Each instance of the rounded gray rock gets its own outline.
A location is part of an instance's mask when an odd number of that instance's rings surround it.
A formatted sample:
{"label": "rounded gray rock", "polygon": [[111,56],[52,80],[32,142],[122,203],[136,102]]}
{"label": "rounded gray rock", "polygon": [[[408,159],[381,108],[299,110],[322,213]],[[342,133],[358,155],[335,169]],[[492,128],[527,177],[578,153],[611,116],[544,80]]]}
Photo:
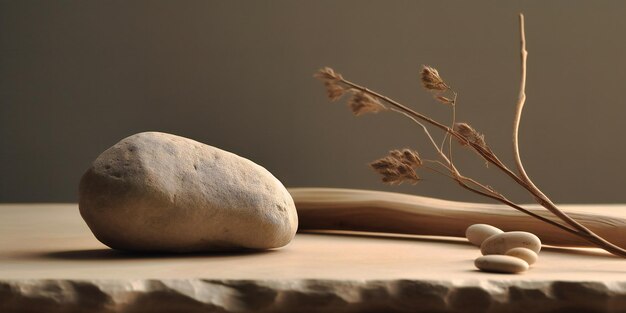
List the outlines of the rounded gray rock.
{"label": "rounded gray rock", "polygon": [[259,249],[277,248],[288,244],[296,233],[298,222],[295,206],[292,198],[281,182],[265,169],[251,161],[226,151],[184,137],[158,132],[144,132],[125,138],[101,154],[81,178],[79,189],[79,206],[81,215],[97,239],[109,247],[123,250],[181,252],[233,250],[242,248]]}

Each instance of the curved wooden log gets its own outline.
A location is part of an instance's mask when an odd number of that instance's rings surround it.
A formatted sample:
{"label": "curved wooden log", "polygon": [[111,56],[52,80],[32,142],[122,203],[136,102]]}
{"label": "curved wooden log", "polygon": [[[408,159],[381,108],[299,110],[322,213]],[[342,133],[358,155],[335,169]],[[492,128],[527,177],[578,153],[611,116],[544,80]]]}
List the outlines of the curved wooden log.
{"label": "curved wooden log", "polygon": [[[587,241],[551,225],[531,217],[505,205],[461,202],[450,201],[397,193],[363,190],[328,188],[288,188],[296,204],[299,220],[299,230],[341,230],[441,236],[464,237],[466,228],[472,224],[483,223],[495,226],[505,231],[521,230],[531,232],[539,236],[544,244],[564,246],[593,247]],[[626,247],[626,205],[606,205],[560,205],[559,207],[572,217],[609,241],[622,247]],[[556,220],[548,211],[536,205],[527,205],[523,207],[541,215]]]}

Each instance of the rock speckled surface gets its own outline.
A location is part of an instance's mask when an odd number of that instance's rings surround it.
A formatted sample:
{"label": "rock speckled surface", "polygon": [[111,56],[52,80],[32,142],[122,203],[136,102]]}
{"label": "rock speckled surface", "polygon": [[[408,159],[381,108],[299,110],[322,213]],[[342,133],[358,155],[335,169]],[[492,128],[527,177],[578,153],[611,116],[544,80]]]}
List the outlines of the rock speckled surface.
{"label": "rock speckled surface", "polygon": [[297,230],[297,214],[292,198],[281,182],[265,169],[249,160],[223,150],[186,138],[160,132],[144,132],[125,138],[101,154],[82,177],[79,189],[79,201],[80,213],[96,237],[107,246],[121,250],[183,252],[226,250],[245,248],[264,249],[281,247],[290,242]]}

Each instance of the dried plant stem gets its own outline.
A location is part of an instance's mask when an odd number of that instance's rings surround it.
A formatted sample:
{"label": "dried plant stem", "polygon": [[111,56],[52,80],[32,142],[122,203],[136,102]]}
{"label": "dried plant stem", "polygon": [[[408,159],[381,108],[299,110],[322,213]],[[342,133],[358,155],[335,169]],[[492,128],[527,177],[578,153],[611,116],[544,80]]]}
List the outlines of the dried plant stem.
{"label": "dried plant stem", "polygon": [[[451,128],[453,128],[456,123],[456,108],[457,96],[458,96],[456,92],[454,92],[454,98],[452,108],[452,117]],[[448,152],[450,161],[452,161],[452,140],[451,136],[448,136],[448,132],[444,135],[448,137]],[[447,137],[444,137],[444,141],[445,139]]]}
{"label": "dried plant stem", "polygon": [[[522,212],[570,233],[577,235],[577,231],[573,229],[554,221],[534,213],[516,204],[508,199],[503,195],[471,178],[461,175],[459,171],[452,165],[454,164],[447,165],[440,161],[436,160],[424,160],[424,161],[438,164],[452,172],[454,176],[449,175],[431,167],[425,167],[441,175],[456,181],[462,187],[470,191],[503,203]],[[479,190],[471,187],[465,182],[469,182],[477,186],[485,191]]]}
{"label": "dried plant stem", "polygon": [[513,142],[513,153],[518,170],[523,180],[528,183],[534,186],[527,174],[522,163],[519,150],[519,129],[522,113],[526,98],[525,90],[527,71],[527,55],[525,35],[524,16],[520,13],[520,27],[521,49],[521,75],[519,93],[513,125],[513,130],[512,134]]}
{"label": "dried plant stem", "polygon": [[[445,155],[442,150],[438,150],[440,155],[448,165],[446,166],[444,163],[438,162],[450,170],[454,176],[445,176],[455,180],[462,187],[470,191],[503,203],[513,208],[547,223],[557,227],[573,234],[579,234],[576,230],[544,217],[527,210],[511,201],[501,194],[489,187],[469,177],[462,175],[452,162]],[[476,189],[470,186],[465,182],[469,182],[483,190]]]}
{"label": "dried plant stem", "polygon": [[[421,126],[435,150],[443,161],[433,160],[424,160],[440,165],[450,172],[452,176],[446,174],[431,167],[427,167],[437,173],[456,181],[464,188],[473,192],[498,201],[508,205],[524,213],[534,217],[571,233],[576,234],[578,233],[576,231],[557,222],[556,222],[527,210],[522,207],[517,205],[505,197],[501,194],[471,178],[463,176],[455,166],[452,161],[448,158],[440,147],[438,147],[427,127],[413,116],[404,111],[400,111],[394,107],[392,110],[402,114]],[[485,191],[478,190],[465,183],[466,181],[470,182],[484,190]],[[389,101],[389,99],[384,101]]]}
{"label": "dried plant stem", "polygon": [[[556,216],[568,224],[574,227],[573,229],[547,218],[542,217],[527,210],[500,195],[489,192],[476,189],[463,182],[460,183],[461,187],[473,192],[503,203],[515,209],[532,216],[552,225],[584,239],[607,251],[619,256],[626,257],[626,250],[619,247],[603,239],[580,224],[561,211],[535,187],[534,188],[511,170],[489,149],[473,142],[467,142],[469,146],[490,163],[496,166],[517,183],[533,195],[539,204],[546,208]],[[340,82],[350,87],[368,94],[382,100],[391,106],[392,110],[400,113],[408,117],[422,127],[434,146],[436,151],[454,172],[454,166],[441,150],[434,140],[428,129],[422,122],[425,122],[447,133],[460,141],[467,141],[464,137],[453,129],[431,118],[413,110],[402,104],[388,97],[357,84],[344,78],[340,78]],[[457,172],[455,175],[461,175]],[[483,189],[490,189],[485,187]]]}
{"label": "dried plant stem", "polygon": [[[413,110],[388,97],[345,79],[342,77],[339,81],[357,90],[367,93],[384,101],[391,106],[394,111],[399,112],[415,121],[424,129],[432,141],[434,141],[430,135],[427,128],[419,120],[426,122],[442,130],[446,133],[462,142],[467,140],[460,134],[453,129],[431,118]],[[502,162],[495,155],[492,151],[473,142],[467,142],[467,144],[486,160],[502,170],[506,174],[516,181],[519,185],[524,185],[524,181],[513,172]],[[438,148],[436,144],[434,148]]]}
{"label": "dried plant stem", "polygon": [[[490,188],[468,177],[462,176],[457,170],[458,176],[452,176],[448,174],[429,166],[424,167],[435,172],[436,173],[456,181],[458,182],[460,186],[470,191],[503,203],[518,210],[519,211],[538,219],[573,234],[577,234],[577,231],[559,223],[532,212],[514,203],[501,194],[496,192]],[[428,162],[432,162],[440,165],[447,169],[451,169],[448,166],[441,162],[436,160],[423,160]],[[482,191],[471,187],[464,181],[468,181],[484,190]]]}
{"label": "dried plant stem", "polygon": [[607,250],[615,254],[626,256],[626,250],[610,243],[570,217],[559,209],[555,205],[534,183],[527,174],[522,163],[519,148],[519,127],[523,109],[526,99],[525,89],[526,85],[527,69],[527,59],[528,53],[526,49],[524,18],[523,14],[519,15],[520,28],[521,50],[521,76],[519,93],[513,125],[513,152],[516,165],[520,176],[529,190],[537,199],[538,203],[558,217],[584,234],[591,240],[598,243]]}
{"label": "dried plant stem", "polygon": [[429,117],[415,111],[411,109],[388,97],[352,82],[347,80],[341,77],[339,81],[357,90],[364,92],[381,99],[399,111],[405,113],[410,116],[426,122],[444,131],[449,132],[454,132],[449,127]]}
{"label": "dried plant stem", "polygon": [[[583,239],[618,256],[626,257],[626,249],[609,242],[563,212],[534,184],[525,171],[520,157],[518,137],[522,111],[525,103],[526,67],[527,56],[523,15],[520,14],[521,58],[522,71],[519,94],[513,126],[513,151],[518,174],[507,167],[487,145],[483,136],[466,123],[456,124],[456,106],[457,94],[443,80],[436,69],[425,65],[422,71],[422,82],[425,88],[435,93],[436,99],[443,103],[452,105],[452,125],[448,126],[408,107],[388,97],[345,79],[329,67],[321,70],[314,76],[323,81],[327,87],[329,98],[334,101],[346,93],[354,94],[349,103],[355,115],[370,112],[377,112],[386,109],[402,114],[421,126],[441,161],[425,160],[443,166],[448,174],[429,166],[427,168],[454,180],[462,187],[472,192],[503,203],[513,208]],[[534,199],[563,223],[536,214],[514,203],[492,188],[461,174],[452,161],[452,138],[476,152],[489,163],[494,165],[518,184],[529,192]],[[414,183],[420,179],[412,167],[395,160],[397,168],[390,168],[385,166],[395,163],[384,163],[385,159],[381,159],[383,163],[373,163],[377,171],[382,174],[385,182],[400,183],[404,180]],[[439,146],[436,142],[425,123],[444,131],[443,140]],[[442,92],[454,92],[454,100],[442,96]],[[445,140],[449,140],[448,156],[444,151]],[[417,161],[421,164],[419,156],[415,154]],[[398,154],[397,150],[392,152]]]}
{"label": "dried plant stem", "polygon": [[[453,128],[456,122],[456,109],[457,93],[453,90],[454,95],[453,100],[451,105],[452,107],[452,119],[450,128]],[[446,139],[450,138],[448,133],[446,132],[440,146],[440,149],[443,150],[443,147],[446,141]],[[452,150],[451,144],[451,140],[448,142],[450,143],[449,148],[449,154],[451,154],[451,148]]]}
{"label": "dried plant stem", "polygon": [[[366,93],[378,98],[384,101],[397,111],[415,120],[420,120],[428,123],[438,128],[446,133],[462,142],[467,140],[460,134],[453,129],[427,116],[415,111],[400,103],[388,97],[352,82],[341,77],[339,81],[347,86]],[[523,186],[524,182],[502,162],[488,149],[472,142],[468,142],[469,147],[470,146],[486,160],[502,170],[506,174]],[[423,128],[427,128],[423,124],[419,123]]]}

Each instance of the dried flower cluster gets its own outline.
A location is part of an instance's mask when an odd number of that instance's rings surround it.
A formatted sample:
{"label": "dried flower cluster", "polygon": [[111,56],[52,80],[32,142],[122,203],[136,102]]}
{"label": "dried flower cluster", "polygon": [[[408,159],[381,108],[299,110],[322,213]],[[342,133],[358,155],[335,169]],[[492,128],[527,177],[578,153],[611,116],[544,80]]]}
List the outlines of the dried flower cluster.
{"label": "dried flower cluster", "polygon": [[316,78],[322,81],[327,91],[328,98],[332,101],[338,101],[345,93],[350,93],[351,96],[347,103],[353,113],[357,116],[367,113],[376,113],[386,109],[385,107],[377,98],[362,90],[348,86],[342,83],[343,79],[340,73],[336,73],[332,68],[326,67],[319,70],[314,76]]}
{"label": "dried flower cluster", "polygon": [[328,67],[324,68],[319,70],[314,76],[316,78],[322,81],[326,88],[328,97],[331,101],[335,101],[340,99],[344,94],[346,90],[340,83],[342,79],[342,75],[335,73],[333,69]]}
{"label": "dried flower cluster", "polygon": [[406,182],[413,184],[416,184],[420,179],[415,170],[417,168],[423,164],[417,152],[409,149],[404,149],[402,150],[394,150],[390,151],[388,156],[382,158],[370,163],[371,167],[382,176],[383,182],[391,184],[399,184]]}
{"label": "dried flower cluster", "polygon": [[[456,101],[456,94],[443,79],[442,79],[437,70],[429,66],[424,65],[422,68],[421,77],[421,81],[424,88],[430,91],[435,93],[434,96],[435,99],[442,103],[452,105],[454,106]],[[445,97],[444,93],[447,91],[453,91],[454,98]]]}
{"label": "dried flower cluster", "polygon": [[[472,192],[500,202],[553,226],[582,238],[616,255],[626,257],[626,250],[609,242],[573,219],[556,207],[552,201],[534,185],[524,170],[519,153],[518,129],[525,98],[526,56],[523,16],[520,14],[520,31],[522,46],[522,75],[519,98],[513,128],[513,148],[518,173],[514,172],[496,156],[485,141],[484,136],[467,123],[456,123],[456,111],[457,93],[442,79],[435,67],[423,66],[421,72],[421,82],[425,89],[433,93],[436,101],[452,106],[452,122],[448,125],[437,121],[398,102],[346,79],[329,67],[322,68],[314,76],[324,83],[330,101],[336,101],[346,94],[351,95],[347,103],[354,114],[358,116],[367,113],[376,113],[386,109],[402,114],[418,124],[424,131],[438,156],[435,160],[421,159],[418,153],[412,149],[393,150],[386,156],[371,163],[371,167],[382,176],[382,181],[389,184],[416,183],[421,180],[416,170],[420,168],[426,168],[454,180],[462,187]],[[463,175],[452,160],[452,138],[456,139],[459,144],[475,152],[489,164],[494,165],[530,193],[534,199],[556,217],[559,222],[534,213],[513,202],[490,186],[481,183],[474,179]],[[436,143],[427,125],[443,131],[444,135],[441,144]],[[447,150],[444,144],[447,139],[449,143]]]}
{"label": "dried flower cluster", "polygon": [[352,96],[348,102],[348,105],[351,109],[353,113],[357,116],[367,113],[376,113],[385,109],[379,100],[362,91],[354,91]]}
{"label": "dried flower cluster", "polygon": [[461,145],[466,146],[472,143],[487,149],[487,145],[484,139],[484,135],[480,133],[473,128],[467,123],[457,123],[454,125],[454,129],[463,139],[458,141]]}
{"label": "dried flower cluster", "polygon": [[428,90],[439,91],[444,91],[450,88],[448,86],[442,79],[437,70],[429,66],[424,65],[422,69],[421,78],[422,83],[424,87]]}

